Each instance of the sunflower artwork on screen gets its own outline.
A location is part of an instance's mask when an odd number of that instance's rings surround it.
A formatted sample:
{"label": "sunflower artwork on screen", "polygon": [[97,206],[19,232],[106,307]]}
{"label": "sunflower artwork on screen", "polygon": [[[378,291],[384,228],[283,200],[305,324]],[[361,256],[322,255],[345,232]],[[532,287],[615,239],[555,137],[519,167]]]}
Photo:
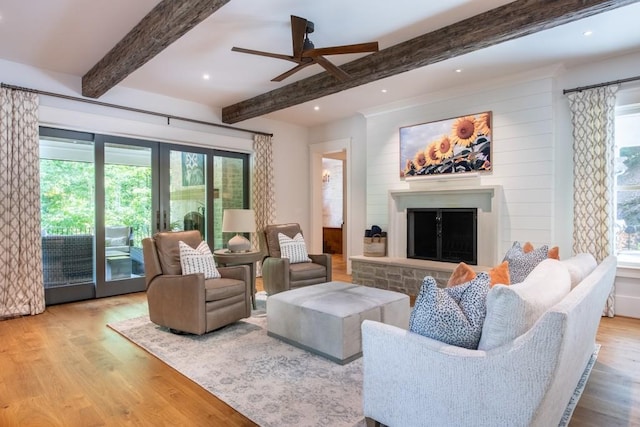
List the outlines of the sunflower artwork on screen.
{"label": "sunflower artwork on screen", "polygon": [[491,171],[491,111],[476,114],[400,128],[400,178],[430,175],[486,171]]}

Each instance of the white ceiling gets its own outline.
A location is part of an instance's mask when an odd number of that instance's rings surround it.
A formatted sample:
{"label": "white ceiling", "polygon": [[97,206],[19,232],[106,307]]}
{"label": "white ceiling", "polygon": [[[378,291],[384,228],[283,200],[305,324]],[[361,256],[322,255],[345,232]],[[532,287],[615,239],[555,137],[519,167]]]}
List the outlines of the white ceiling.
{"label": "white ceiling", "polygon": [[[436,2],[409,0],[331,0],[313,1],[287,0],[232,0],[119,84],[123,86],[193,101],[220,108],[281,87],[324,70],[318,65],[311,66],[280,83],[274,83],[269,80],[292,67],[291,62],[230,51],[233,46],[291,55],[290,14],[300,16],[315,22],[315,31],[309,38],[319,47],[377,41],[382,49],[505,4],[509,0],[451,0]],[[567,68],[583,63],[640,51],[639,3],[482,50],[267,115],[274,119],[311,126],[349,116],[357,112],[443,89],[562,63]],[[78,0],[0,0],[0,58],[81,77],[157,4],[158,0],[118,0],[100,1]],[[330,55],[329,60],[339,65],[357,58],[361,55]],[[587,29],[594,32],[589,38],[582,35]],[[209,81],[202,78],[204,73],[211,75]]]}

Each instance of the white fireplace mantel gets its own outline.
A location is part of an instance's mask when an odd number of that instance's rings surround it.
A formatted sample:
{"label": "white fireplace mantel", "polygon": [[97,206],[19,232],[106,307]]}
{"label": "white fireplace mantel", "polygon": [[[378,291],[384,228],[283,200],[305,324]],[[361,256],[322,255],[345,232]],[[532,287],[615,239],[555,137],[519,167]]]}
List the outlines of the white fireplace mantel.
{"label": "white fireplace mantel", "polygon": [[499,252],[499,244],[501,240],[501,228],[502,186],[464,185],[432,186],[428,188],[414,188],[389,191],[388,256],[394,258],[406,258],[407,234],[407,208],[478,208],[477,241],[478,266],[492,266],[498,264]]}

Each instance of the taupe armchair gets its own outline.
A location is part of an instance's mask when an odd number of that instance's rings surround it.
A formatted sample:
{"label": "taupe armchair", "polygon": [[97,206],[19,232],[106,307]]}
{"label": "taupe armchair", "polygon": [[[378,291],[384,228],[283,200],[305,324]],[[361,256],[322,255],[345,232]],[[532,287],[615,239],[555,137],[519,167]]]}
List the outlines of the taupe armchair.
{"label": "taupe armchair", "polygon": [[299,224],[295,223],[283,224],[266,226],[264,233],[267,256],[263,259],[262,268],[263,283],[266,293],[270,295],[296,288],[331,281],[332,277],[332,271],[331,254],[309,254],[310,262],[291,264],[288,258],[282,258],[279,244],[278,233],[282,233],[292,239],[298,233],[302,233]]}
{"label": "taupe armchair", "polygon": [[183,332],[201,335],[251,315],[251,284],[248,266],[241,266],[218,268],[222,278],[206,279],[202,273],[182,275],[178,242],[182,241],[194,248],[198,246],[202,240],[199,230],[174,232],[162,232],[142,240],[145,267],[147,295],[150,320],[154,323],[168,328],[175,333]]}

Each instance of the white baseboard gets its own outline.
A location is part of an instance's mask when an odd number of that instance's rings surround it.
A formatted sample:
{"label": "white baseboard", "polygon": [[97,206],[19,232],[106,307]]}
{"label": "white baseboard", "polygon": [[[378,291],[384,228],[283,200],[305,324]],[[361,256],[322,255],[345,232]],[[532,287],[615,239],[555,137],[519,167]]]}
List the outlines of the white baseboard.
{"label": "white baseboard", "polygon": [[640,318],[640,297],[631,296],[623,295],[616,295],[615,300],[615,315],[636,318]]}

